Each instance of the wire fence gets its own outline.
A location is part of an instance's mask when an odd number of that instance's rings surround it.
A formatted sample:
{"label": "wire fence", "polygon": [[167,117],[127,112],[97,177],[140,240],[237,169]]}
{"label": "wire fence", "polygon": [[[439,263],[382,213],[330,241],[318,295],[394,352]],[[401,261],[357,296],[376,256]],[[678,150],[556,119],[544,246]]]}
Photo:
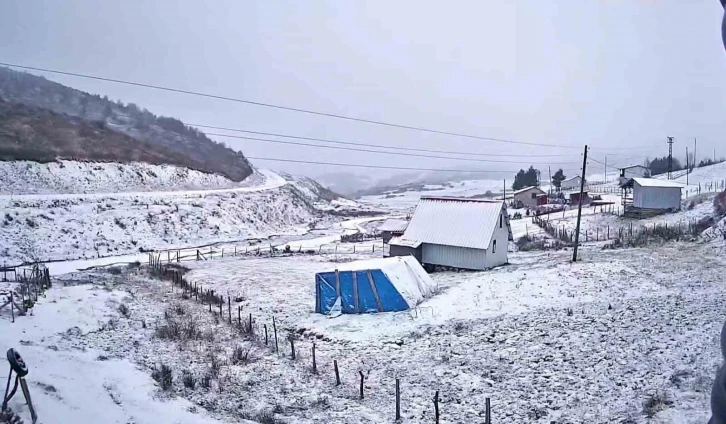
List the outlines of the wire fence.
{"label": "wire fence", "polygon": [[[328,378],[335,383],[336,390],[343,390],[350,380],[340,379],[345,361],[323,357],[316,349],[316,342],[303,339],[301,334],[293,329],[284,329],[272,314],[270,322],[260,322],[259,317],[255,317],[255,313],[242,310],[242,306],[230,296],[225,297],[195,282],[190,282],[183,276],[183,272],[172,265],[162,263],[149,254],[149,267],[151,274],[162,280],[171,282],[172,292],[176,287],[181,298],[186,301],[199,303],[209,308],[209,312],[218,316],[220,321],[227,324],[239,332],[242,337],[273,354],[298,362],[305,361],[308,365],[301,368],[319,378]],[[391,401],[395,421],[401,420],[404,406],[401,401],[401,378],[397,377],[390,380],[391,387],[395,387],[394,395]],[[440,391],[432,391],[431,406],[431,422],[439,424],[444,408],[441,401]],[[358,399],[363,401],[373,388],[366,389],[365,382],[370,374],[361,369],[357,369],[357,378],[355,382],[358,390]],[[486,397],[483,414],[486,424],[491,424],[491,409],[490,398]]]}

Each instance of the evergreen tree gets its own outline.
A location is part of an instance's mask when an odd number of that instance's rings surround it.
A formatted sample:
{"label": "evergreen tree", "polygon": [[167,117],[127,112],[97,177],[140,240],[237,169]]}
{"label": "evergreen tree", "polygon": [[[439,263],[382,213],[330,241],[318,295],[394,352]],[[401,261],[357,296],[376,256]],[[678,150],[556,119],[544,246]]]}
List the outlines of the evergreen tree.
{"label": "evergreen tree", "polygon": [[556,187],[557,191],[559,191],[561,187],[561,183],[567,178],[564,174],[562,169],[560,169],[552,176],[552,180],[551,182],[554,187]]}
{"label": "evergreen tree", "polygon": [[530,166],[528,170],[526,171],[522,169],[516,174],[514,182],[512,186],[513,190],[518,190],[526,187],[539,185],[538,179],[539,171]]}

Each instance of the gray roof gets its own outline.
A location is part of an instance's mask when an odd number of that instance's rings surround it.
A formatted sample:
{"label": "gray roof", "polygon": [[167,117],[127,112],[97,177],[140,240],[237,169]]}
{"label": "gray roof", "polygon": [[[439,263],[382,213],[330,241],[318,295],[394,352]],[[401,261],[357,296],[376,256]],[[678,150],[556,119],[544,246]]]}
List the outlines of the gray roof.
{"label": "gray roof", "polygon": [[406,240],[414,240],[426,243],[480,249],[486,249],[489,245],[500,216],[505,210],[503,202],[482,201],[473,199],[451,198],[422,197],[402,238]]}
{"label": "gray roof", "polygon": [[653,178],[638,178],[630,178],[628,181],[621,185],[621,187],[631,187],[636,184],[642,187],[649,187],[672,188],[677,188],[681,189],[685,187],[683,184],[672,181]]}
{"label": "gray roof", "polygon": [[399,232],[404,232],[408,224],[408,220],[398,219],[387,219],[378,227],[378,231]]}
{"label": "gray roof", "polygon": [[535,189],[543,193],[544,193],[544,191],[538,187],[534,186],[529,186],[513,192],[512,194],[515,195],[522,193],[523,193],[530,190]]}

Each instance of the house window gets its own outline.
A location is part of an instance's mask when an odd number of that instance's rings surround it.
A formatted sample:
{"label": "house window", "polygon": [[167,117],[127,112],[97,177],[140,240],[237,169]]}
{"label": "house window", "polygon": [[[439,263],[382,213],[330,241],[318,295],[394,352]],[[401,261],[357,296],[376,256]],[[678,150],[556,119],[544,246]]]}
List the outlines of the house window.
{"label": "house window", "polygon": [[537,195],[536,193],[531,193],[531,197],[532,199],[536,199]]}
{"label": "house window", "polygon": [[493,246],[492,253],[496,253],[497,240],[493,240]]}
{"label": "house window", "polygon": [[503,228],[503,216],[504,215],[500,214],[499,227],[502,228]]}

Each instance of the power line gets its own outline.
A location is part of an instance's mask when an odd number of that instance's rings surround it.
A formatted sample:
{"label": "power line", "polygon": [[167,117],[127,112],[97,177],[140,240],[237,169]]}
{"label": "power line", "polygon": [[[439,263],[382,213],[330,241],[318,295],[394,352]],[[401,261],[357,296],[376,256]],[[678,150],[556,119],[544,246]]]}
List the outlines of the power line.
{"label": "power line", "polygon": [[[331,146],[327,146],[307,143],[268,139],[261,138],[240,136],[212,133],[206,133],[210,136],[217,136],[238,139],[258,141],[308,147],[364,152],[381,154],[396,155],[410,157],[420,157],[438,159],[454,160],[476,162],[496,163],[523,164],[522,160],[515,161],[499,160],[493,160],[469,158],[451,157],[438,156],[412,153],[392,152],[351,147]],[[549,163],[553,165],[576,165],[572,162],[565,162],[563,163]],[[540,165],[548,163],[539,162],[540,163],[531,163]]]}
{"label": "power line", "polygon": [[194,127],[215,129],[228,131],[286,138],[290,138],[336,144],[360,146],[372,147],[406,151],[413,151],[431,153],[438,153],[464,155],[482,156],[489,157],[561,157],[566,155],[559,154],[539,155],[500,154],[479,153],[475,152],[453,151],[430,149],[424,149],[403,147],[359,142],[350,142],[335,140],[284,134],[272,133],[248,130],[190,123],[186,124]]}
{"label": "power line", "polygon": [[224,96],[198,92],[149,84],[78,73],[0,62],[0,65],[10,67],[89,79],[141,87],[177,93],[197,96],[275,109],[302,113],[376,125],[411,130],[443,135],[513,144],[543,147],[574,148],[579,150],[580,146],[524,142],[513,140],[480,136],[463,133],[444,131],[408,125],[398,124],[375,120],[354,117],[287,106],[280,105]]}
{"label": "power line", "polygon": [[381,169],[408,170],[425,171],[450,172],[460,172],[483,173],[514,173],[519,172],[509,170],[505,171],[499,170],[472,170],[427,168],[407,167],[376,165],[355,164],[343,163],[312,161],[299,160],[279,158],[244,156],[248,159],[255,160],[261,160],[281,162],[301,163],[306,164],[325,165],[368,168]]}

